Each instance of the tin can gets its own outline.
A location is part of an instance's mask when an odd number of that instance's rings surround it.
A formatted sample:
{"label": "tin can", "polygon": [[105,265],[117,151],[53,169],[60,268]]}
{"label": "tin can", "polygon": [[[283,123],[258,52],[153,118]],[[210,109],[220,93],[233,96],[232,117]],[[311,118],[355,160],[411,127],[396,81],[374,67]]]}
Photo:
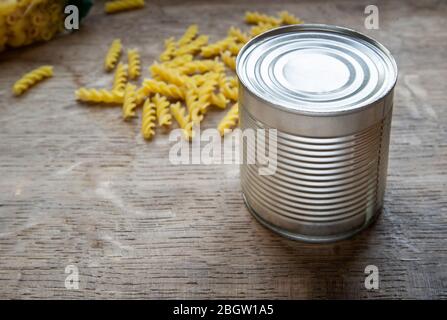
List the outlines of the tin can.
{"label": "tin can", "polygon": [[397,67],[393,57],[384,46],[367,36],[349,29],[335,26],[302,24],[278,28],[259,35],[244,46],[238,56],[236,69],[239,81],[240,130],[276,129],[275,144],[264,141],[267,146],[275,145],[276,169],[272,175],[259,175],[259,163],[249,164],[245,161],[241,166],[241,185],[246,204],[251,212],[261,223],[279,234],[293,239],[314,242],[330,242],[350,237],[369,225],[381,212],[386,181],[390,130],[393,105],[393,92],[397,77]]}

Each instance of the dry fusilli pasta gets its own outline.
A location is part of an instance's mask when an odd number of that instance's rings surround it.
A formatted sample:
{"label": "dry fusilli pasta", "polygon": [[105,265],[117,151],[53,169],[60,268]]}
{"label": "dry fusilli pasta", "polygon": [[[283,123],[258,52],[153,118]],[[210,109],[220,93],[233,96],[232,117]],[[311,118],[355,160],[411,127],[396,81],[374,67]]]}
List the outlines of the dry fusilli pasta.
{"label": "dry fusilli pasta", "polygon": [[277,26],[272,24],[266,23],[261,23],[257,25],[252,27],[250,30],[250,34],[254,37],[269,30],[273,29]]}
{"label": "dry fusilli pasta", "polygon": [[221,58],[224,63],[231,69],[234,71],[236,68],[236,57],[232,56],[230,52],[229,51],[225,51],[227,52],[221,53]]}
{"label": "dry fusilli pasta", "polygon": [[237,124],[239,120],[239,114],[238,103],[235,103],[224,117],[220,122],[218,125],[218,130],[221,135],[222,136],[230,130],[234,128]]}
{"label": "dry fusilli pasta", "polygon": [[120,39],[114,39],[109,49],[105,58],[105,69],[108,71],[112,70],[115,66],[118,61],[120,55],[122,50],[122,46],[121,41]]}
{"label": "dry fusilli pasta", "polygon": [[179,72],[187,75],[191,75],[197,73],[204,73],[210,71],[214,71],[218,72],[219,66],[219,64],[222,68],[224,66],[220,63],[216,61],[212,60],[194,60],[190,62],[188,62],[178,68]]}
{"label": "dry fusilli pasta", "polygon": [[180,101],[176,103],[171,105],[171,112],[174,118],[175,118],[181,129],[183,129],[183,133],[184,137],[188,140],[192,138],[193,136],[193,125],[185,114],[186,111],[184,107],[181,107]]}
{"label": "dry fusilli pasta", "polygon": [[112,1],[107,1],[104,6],[104,9],[106,13],[113,13],[121,11],[130,10],[139,8],[144,7],[145,2],[143,1],[145,0],[114,0]]}
{"label": "dry fusilli pasta", "polygon": [[238,99],[238,90],[237,86],[232,85],[224,76],[222,76],[219,81],[219,84],[220,90],[226,98],[227,98],[233,101],[237,101]]}
{"label": "dry fusilli pasta", "polygon": [[230,27],[230,29],[228,31],[228,36],[231,37],[235,38],[238,42],[240,42],[244,44],[249,41],[250,37],[239,29],[235,27]]}
{"label": "dry fusilli pasta", "polygon": [[213,105],[218,107],[222,109],[225,109],[227,105],[228,101],[224,94],[222,93],[217,93],[219,94],[212,93],[210,100],[210,103]]}
{"label": "dry fusilli pasta", "polygon": [[127,75],[128,69],[127,65],[123,64],[124,63],[119,63],[116,69],[114,77],[113,89],[111,90],[118,91],[124,91],[126,86],[127,80]]}
{"label": "dry fusilli pasta", "polygon": [[150,71],[152,75],[152,76],[156,76],[160,79],[169,83],[171,83],[179,86],[183,86],[185,83],[185,76],[181,74],[176,69],[167,67],[164,65],[156,63],[155,63],[150,67]]}
{"label": "dry fusilli pasta", "polygon": [[201,35],[194,40],[187,44],[177,49],[174,54],[176,56],[180,56],[186,54],[194,54],[199,51],[203,46],[207,44],[208,40],[208,36],[202,35]]}
{"label": "dry fusilli pasta", "polygon": [[299,24],[303,23],[300,19],[291,14],[287,11],[282,11],[278,14],[281,20],[281,23],[285,25],[295,24]]}
{"label": "dry fusilli pasta", "polygon": [[124,120],[131,119],[129,118],[135,117],[136,99],[136,86],[130,83],[127,83],[124,95],[124,99],[122,108],[122,112]]}
{"label": "dry fusilli pasta", "polygon": [[120,91],[111,91],[104,89],[97,89],[79,88],[75,93],[78,100],[86,102],[109,103],[114,103],[119,104],[123,103],[124,92]]}
{"label": "dry fusilli pasta", "polygon": [[151,102],[149,98],[145,100],[142,111],[142,115],[141,132],[144,138],[148,140],[152,138],[155,134],[156,111],[155,105]]}
{"label": "dry fusilli pasta", "polygon": [[175,41],[173,37],[172,37],[165,40],[165,49],[160,55],[160,60],[164,62],[164,61],[168,61],[171,60],[175,53],[176,49],[176,45]]}
{"label": "dry fusilli pasta", "polygon": [[127,53],[128,53],[128,70],[129,78],[132,79],[136,79],[140,76],[141,72],[141,68],[140,55],[137,49],[129,49]]}
{"label": "dry fusilli pasta", "polygon": [[179,99],[183,100],[185,96],[184,92],[181,88],[177,86],[172,84],[168,84],[164,82],[151,79],[144,79],[142,86],[138,91],[138,96],[143,98],[147,96],[152,93],[158,93],[167,97],[175,99]]}
{"label": "dry fusilli pasta", "polygon": [[172,117],[170,113],[170,107],[169,109],[170,104],[166,97],[162,96],[161,96],[157,93],[153,98],[152,100],[155,105],[158,122],[159,126],[169,126],[171,125]]}
{"label": "dry fusilli pasta", "polygon": [[32,86],[39,82],[45,78],[51,77],[53,74],[53,66],[42,66],[29,72],[22,76],[13,86],[13,93],[16,95],[20,95],[26,91]]}
{"label": "dry fusilli pasta", "polygon": [[187,54],[183,55],[176,57],[173,59],[169,61],[163,62],[163,65],[170,68],[175,68],[184,65],[184,64],[193,60],[193,56],[190,54]]}
{"label": "dry fusilli pasta", "polygon": [[196,36],[198,32],[198,26],[194,24],[188,27],[184,34],[179,40],[176,44],[180,47],[185,45],[191,42]]}
{"label": "dry fusilli pasta", "polygon": [[261,23],[273,25],[277,26],[280,24],[281,20],[275,17],[262,14],[258,12],[252,12],[248,11],[245,15],[245,21],[250,24],[261,24]]}
{"label": "dry fusilli pasta", "polygon": [[235,42],[235,38],[229,37],[212,44],[205,46],[201,48],[201,56],[207,58],[217,56],[222,52],[226,50],[230,44]]}

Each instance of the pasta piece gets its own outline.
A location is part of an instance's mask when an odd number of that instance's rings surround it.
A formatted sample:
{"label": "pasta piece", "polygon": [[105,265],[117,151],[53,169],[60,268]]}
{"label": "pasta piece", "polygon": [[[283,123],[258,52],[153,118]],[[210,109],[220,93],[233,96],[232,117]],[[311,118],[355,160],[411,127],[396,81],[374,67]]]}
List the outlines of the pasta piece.
{"label": "pasta piece", "polygon": [[237,101],[238,99],[238,88],[235,86],[230,85],[230,83],[223,75],[219,81],[220,92],[221,91],[225,97],[233,101]]}
{"label": "pasta piece", "polygon": [[20,78],[13,86],[13,93],[16,95],[21,95],[26,91],[32,86],[36,84],[42,80],[53,76],[53,67],[51,66],[45,65],[31,71]]}
{"label": "pasta piece", "polygon": [[201,102],[203,101],[199,101],[198,96],[197,89],[191,89],[186,92],[186,97],[185,99],[188,110],[189,111],[188,116],[189,121],[190,121],[197,124],[201,122],[203,118],[203,116],[201,112]]}
{"label": "pasta piece", "polygon": [[187,78],[189,84],[191,84],[196,87],[198,87],[204,84],[204,82],[205,82],[211,79],[218,80],[220,79],[220,74],[216,72],[213,71],[202,74],[198,74],[191,76]]}
{"label": "pasta piece", "polygon": [[256,36],[269,30],[276,28],[276,25],[265,23],[261,23],[251,28],[250,31],[251,36]]}
{"label": "pasta piece", "polygon": [[228,46],[227,50],[233,55],[237,56],[239,52],[243,46],[243,44],[241,43],[232,43]]}
{"label": "pasta piece", "polygon": [[291,14],[287,11],[282,11],[278,13],[278,14],[281,20],[281,23],[285,25],[298,24],[302,24],[303,22],[298,18]]}
{"label": "pasta piece", "polygon": [[217,94],[213,93],[211,96],[210,100],[211,104],[218,107],[222,109],[225,109],[227,105],[228,101],[224,94],[223,93],[219,93]]}
{"label": "pasta piece", "polygon": [[126,86],[127,80],[127,75],[128,69],[127,65],[123,64],[124,63],[119,63],[116,69],[114,77],[113,89],[111,90],[116,91],[124,91]]}
{"label": "pasta piece", "polygon": [[107,53],[105,60],[105,69],[108,71],[112,70],[115,66],[118,61],[120,55],[122,50],[122,46],[121,41],[120,39],[114,39]]}
{"label": "pasta piece", "polygon": [[238,81],[236,77],[228,77],[227,80],[230,86],[234,87],[238,87]]}
{"label": "pasta piece", "polygon": [[175,53],[176,49],[176,45],[175,41],[173,37],[172,37],[165,40],[165,50],[161,53],[160,58],[161,61],[167,61],[171,60]]}
{"label": "pasta piece", "polygon": [[154,63],[149,69],[153,77],[157,76],[160,79],[169,83],[176,84],[174,85],[183,86],[185,83],[185,76],[183,75],[175,69],[171,68],[165,66],[160,64]]}
{"label": "pasta piece", "polygon": [[184,46],[185,45],[191,42],[196,36],[198,32],[198,26],[195,24],[189,26],[182,37],[181,37],[177,43],[178,47]]}
{"label": "pasta piece", "polygon": [[158,123],[160,126],[164,126],[166,127],[171,125],[172,117],[170,113],[170,107],[169,109],[170,104],[164,96],[161,96],[157,93],[153,98],[153,103],[155,104]]}
{"label": "pasta piece", "polygon": [[229,51],[225,51],[227,52],[222,53],[221,56],[222,61],[231,69],[234,71],[236,68],[236,57],[232,56],[230,52]]}
{"label": "pasta piece", "polygon": [[175,56],[180,56],[186,54],[194,54],[198,52],[202,47],[208,43],[208,36],[202,35],[197,38],[186,45],[183,46],[179,48],[175,51]]}
{"label": "pasta piece", "polygon": [[241,31],[240,29],[234,27],[230,27],[230,28],[228,31],[228,36],[231,37],[235,38],[237,41],[244,44],[250,40],[249,36]]}
{"label": "pasta piece", "polygon": [[267,24],[277,26],[280,24],[281,20],[275,17],[262,14],[258,12],[252,12],[248,11],[245,15],[245,21],[250,24],[262,24],[260,23]]}
{"label": "pasta piece", "polygon": [[231,37],[228,37],[224,39],[217,42],[201,48],[201,56],[207,58],[217,56],[222,52],[223,52],[228,48],[230,44],[235,42],[235,39]]}
{"label": "pasta piece", "polygon": [[129,78],[132,79],[136,79],[140,76],[141,72],[141,66],[140,55],[137,49],[129,49],[127,53],[128,53],[128,68]]}
{"label": "pasta piece", "polygon": [[184,130],[183,131],[184,138],[188,140],[192,139],[194,135],[193,126],[192,122],[189,121],[187,116],[185,114],[186,110],[182,107],[181,106],[180,101],[176,103],[171,105],[171,112],[173,116],[176,120],[179,125],[179,127]]}
{"label": "pasta piece", "polygon": [[88,102],[107,103],[122,104],[124,100],[124,92],[120,91],[111,91],[103,89],[90,89],[82,87],[75,92],[77,99],[81,101]]}
{"label": "pasta piece", "polygon": [[164,62],[163,65],[170,68],[175,68],[184,65],[184,64],[193,60],[193,56],[190,54],[184,54],[186,55],[179,56],[169,61]]}
{"label": "pasta piece", "polygon": [[122,108],[122,112],[124,120],[127,120],[133,117],[135,117],[136,99],[136,86],[130,83],[127,83],[124,95],[124,99]]}
{"label": "pasta piece", "polygon": [[183,100],[185,98],[185,94],[183,90],[177,86],[172,84],[168,84],[164,82],[151,79],[145,79],[143,82],[142,87],[138,90],[137,95],[140,99],[145,97],[152,93],[158,93],[167,97],[175,99],[179,99]]}
{"label": "pasta piece", "polygon": [[148,140],[152,138],[155,134],[156,111],[156,109],[155,104],[151,102],[149,98],[145,100],[142,111],[142,115],[141,132],[144,138]]}
{"label": "pasta piece", "polygon": [[144,7],[144,3],[145,4],[144,0],[115,0],[111,1],[107,1],[104,6],[104,9],[106,13],[114,13],[122,11],[135,9]]}
{"label": "pasta piece", "polygon": [[223,136],[232,129],[235,128],[239,120],[239,114],[238,103],[235,103],[224,117],[220,122],[218,125],[218,130],[222,137]]}
{"label": "pasta piece", "polygon": [[210,71],[215,71],[218,67],[219,69],[219,64],[222,65],[222,64],[216,61],[212,60],[193,60],[193,61],[186,63],[180,67],[178,69],[179,72],[187,75],[191,75],[197,73],[204,73]]}

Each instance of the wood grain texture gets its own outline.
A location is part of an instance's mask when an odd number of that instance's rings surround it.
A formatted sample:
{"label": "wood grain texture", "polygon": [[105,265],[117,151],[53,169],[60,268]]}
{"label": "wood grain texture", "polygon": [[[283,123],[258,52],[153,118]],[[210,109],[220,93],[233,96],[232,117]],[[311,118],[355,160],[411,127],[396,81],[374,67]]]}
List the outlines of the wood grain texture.
{"label": "wood grain texture", "polygon": [[[0,54],[0,298],[384,298],[447,298],[447,58],[447,3],[443,1],[379,1],[380,30],[365,30],[363,10],[371,1],[239,1],[147,1],[145,9],[107,16],[97,4],[80,31],[43,44]],[[375,225],[352,239],[332,244],[314,245],[286,240],[270,232],[257,223],[244,206],[241,196],[238,167],[229,165],[205,165],[173,166],[168,161],[169,143],[167,134],[158,133],[154,141],[147,144],[140,135],[139,121],[122,122],[120,108],[83,105],[74,101],[74,90],[81,85],[92,87],[112,86],[112,75],[103,72],[103,58],[112,39],[119,37],[126,48],[138,47],[142,53],[143,71],[161,52],[164,37],[180,36],[188,24],[195,23],[215,40],[223,36],[231,25],[243,26],[243,11],[256,10],[272,14],[285,8],[308,22],[344,25],[371,35],[387,46],[396,58],[400,71],[395,97],[385,209]],[[41,64],[54,64],[55,77],[40,84],[22,97],[13,98],[10,87],[21,74]],[[380,269],[380,290],[368,292],[364,287],[364,268],[372,263]],[[75,264],[80,270],[80,290],[65,290],[65,266]],[[216,111],[206,119],[205,126],[215,126],[223,114]]]}

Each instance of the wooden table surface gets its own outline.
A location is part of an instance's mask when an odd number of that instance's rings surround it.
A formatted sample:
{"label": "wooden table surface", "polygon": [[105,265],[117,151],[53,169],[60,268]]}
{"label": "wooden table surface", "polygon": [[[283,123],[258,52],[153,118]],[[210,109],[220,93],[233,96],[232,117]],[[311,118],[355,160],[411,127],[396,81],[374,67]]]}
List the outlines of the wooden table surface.
{"label": "wooden table surface", "polygon": [[[42,44],[0,54],[0,298],[447,298],[447,58],[447,3],[443,1],[378,1],[380,30],[366,30],[364,9],[371,1],[240,1],[147,1],[145,9],[107,16],[103,13],[101,5],[95,7],[79,32]],[[112,38],[120,37],[127,48],[139,47],[145,70],[161,51],[164,38],[181,35],[187,25],[195,23],[214,40],[224,36],[231,25],[249,28],[243,24],[244,10],[257,10],[272,14],[285,8],[308,22],[344,25],[373,36],[387,46],[396,58],[400,73],[396,89],[387,187],[384,212],[375,225],[351,239],[332,244],[316,245],[287,240],[268,231],[254,220],[244,205],[239,184],[239,168],[233,165],[199,165],[177,166],[168,163],[170,145],[167,134],[158,134],[153,142],[144,141],[139,132],[139,121],[122,122],[120,108],[82,105],[74,100],[74,91],[78,86],[98,87],[111,86],[112,76],[103,71],[103,57]],[[54,64],[55,76],[19,98],[11,96],[11,86],[21,74],[41,64]],[[376,265],[379,269],[380,290],[367,291],[364,286],[366,265]],[[79,290],[66,290],[66,265],[75,265],[79,271]],[[204,126],[214,127],[223,113],[215,112],[206,119]]]}

